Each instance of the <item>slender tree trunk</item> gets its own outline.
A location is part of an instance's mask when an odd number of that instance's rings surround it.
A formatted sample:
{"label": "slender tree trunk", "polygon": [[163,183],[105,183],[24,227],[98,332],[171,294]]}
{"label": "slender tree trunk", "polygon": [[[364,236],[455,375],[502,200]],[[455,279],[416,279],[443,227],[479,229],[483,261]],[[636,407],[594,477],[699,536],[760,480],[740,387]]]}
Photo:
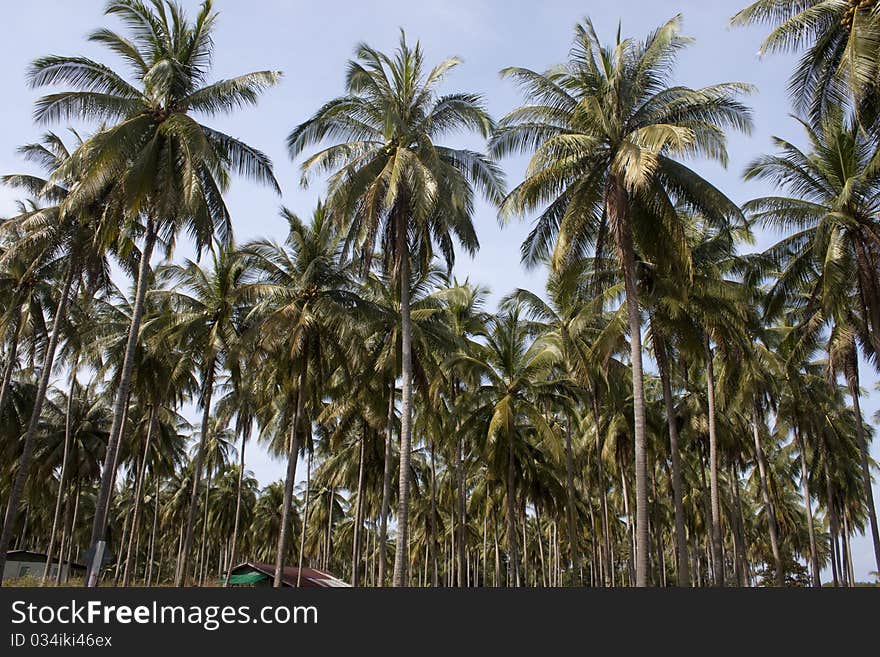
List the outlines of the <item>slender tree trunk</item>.
{"label": "slender tree trunk", "polygon": [[837,534],[838,536],[838,527],[832,487],[832,483],[828,461],[828,452],[824,440],[820,438],[819,446],[822,458],[825,478],[826,505],[829,523],[831,561],[832,569],[832,579],[834,587],[838,587],[840,583]]}
{"label": "slender tree trunk", "polygon": [[708,334],[704,334],[704,345],[706,360],[708,412],[709,444],[709,476],[711,508],[713,522],[712,537],[713,560],[716,566],[713,571],[715,587],[724,587],[724,563],[722,545],[722,525],[718,479],[718,442],[716,428],[716,411],[714,365],[714,358],[710,343]]}
{"label": "slender tree trunk", "polygon": [[396,374],[394,366],[392,369],[392,376],[391,380],[385,438],[383,481],[381,509],[378,575],[378,584],[381,588],[386,586],[387,549],[387,530],[391,488],[391,480],[393,437],[393,422],[394,418]]}
{"label": "slender tree trunk", "polygon": [[631,232],[625,216],[626,193],[619,181],[614,180],[609,207],[612,220],[618,227],[620,252],[622,257],[624,284],[630,335],[631,364],[633,387],[636,498],[635,559],[635,586],[648,587],[648,499],[646,422],[645,397],[642,358],[641,319],[637,284],[635,255]]}
{"label": "slender tree trunk", "polygon": [[494,549],[495,564],[494,575],[494,587],[501,587],[501,577],[500,554],[498,535],[498,520],[493,509],[493,527]]}
{"label": "slender tree trunk", "polygon": [[[73,515],[68,526],[68,536],[66,545],[67,549],[67,553],[65,561],[68,563],[68,569],[64,575],[65,582],[69,581],[70,575],[70,571],[69,564],[73,561],[74,553],[73,548],[75,541],[74,534],[78,518],[81,493],[81,483],[78,476],[72,490],[75,496],[73,508]],[[56,575],[55,585],[60,587],[62,576],[60,570]],[[77,547],[77,556],[79,551]]]}
{"label": "slender tree trunk", "polygon": [[[65,432],[61,473],[60,474],[52,525],[47,553],[47,566],[44,570],[41,580],[41,586],[45,586],[54,554],[55,538],[60,515],[62,499],[67,475],[71,436],[71,411],[73,397],[75,393],[77,364],[75,359],[71,369],[70,380],[70,385],[66,407],[65,418]],[[59,549],[59,571],[62,566],[62,553]]]}
{"label": "slender tree trunk", "polygon": [[[467,586],[469,583],[463,570],[469,562],[466,557],[467,541],[467,527],[466,474],[464,460],[464,440],[461,434],[458,419],[456,419],[456,434],[455,469],[457,496],[457,509],[458,519],[456,539],[456,569],[459,587]],[[458,394],[458,381],[453,377],[451,397],[454,404]]]}
{"label": "slender tree trunk", "polygon": [[742,512],[739,488],[739,481],[737,476],[735,463],[729,463],[729,484],[733,509],[731,513],[732,519],[732,530],[734,546],[734,569],[737,586],[744,587],[745,583],[746,572],[743,566],[745,562],[745,553],[746,549],[742,524],[741,522]]}
{"label": "slender tree trunk", "polygon": [[506,488],[507,527],[508,555],[508,587],[520,587],[520,577],[515,518],[515,458],[512,434],[508,439],[508,462]]}
{"label": "slender tree trunk", "polygon": [[[113,416],[104,463],[90,542],[92,548],[105,537],[108,511],[115,473],[116,457],[127,411],[130,388],[147,287],[149,283],[150,261],[157,236],[155,223],[148,219],[139,268],[134,303],[120,378],[114,402]],[[87,564],[86,586],[93,586],[97,584],[97,573],[91,574],[91,564]]]}
{"label": "slender tree trunk", "polygon": [[301,587],[301,576],[303,567],[304,557],[305,540],[309,514],[311,491],[312,448],[308,448],[307,465],[306,493],[302,523],[298,564],[297,583],[297,587]]}
{"label": "slender tree trunk", "polygon": [[795,426],[794,432],[800,454],[801,474],[801,486],[807,520],[810,548],[810,560],[812,585],[817,588],[821,586],[816,540],[809,483],[809,476],[807,462],[807,456],[805,446],[805,442],[799,428]]}
{"label": "slender tree trunk", "polygon": [[429,439],[429,448],[431,475],[431,490],[430,501],[431,507],[430,530],[430,537],[432,568],[432,588],[439,588],[439,577],[437,547],[437,529],[436,525],[437,517],[436,486],[436,477],[435,454],[433,440]]}
{"label": "slender tree trunk", "polygon": [[46,350],[33,408],[27,429],[22,441],[22,449],[18,466],[8,499],[0,540],[0,583],[1,585],[5,566],[7,553],[16,521],[19,507],[28,475],[36,441],[41,413],[51,378],[51,372],[60,335],[61,324],[66,318],[69,301],[73,291],[77,268],[75,260],[71,259],[65,277],[65,281],[57,305],[51,333]]}
{"label": "slender tree trunk", "polygon": [[[58,555],[59,567],[56,571],[56,575],[54,579],[55,586],[59,586],[62,576],[63,564],[67,563],[69,568],[69,560],[64,560],[65,549],[71,529],[70,520],[71,522],[71,498],[75,489],[71,482],[69,483],[65,492],[64,499],[64,507],[63,516],[61,520],[61,536],[58,548]],[[47,562],[51,563],[51,560],[47,558]]]}
{"label": "slender tree trunk", "polygon": [[765,459],[761,443],[759,425],[759,416],[757,408],[753,408],[753,431],[755,444],[756,458],[758,465],[762,497],[767,510],[768,518],[768,525],[774,561],[775,576],[776,586],[784,587],[784,572],[778,539],[778,532],[773,504],[770,496]]}
{"label": "slender tree trunk", "polygon": [[143,485],[155,421],[155,406],[151,406],[149,412],[148,427],[143,456],[140,471],[138,472],[132,517],[132,530],[129,537],[126,560],[123,576],[122,587],[128,587],[130,582],[130,575],[131,571],[130,564],[132,553],[134,538],[138,533],[139,523],[140,502],[142,497]]}
{"label": "slender tree trunk", "polygon": [[400,292],[401,314],[401,362],[402,384],[399,488],[398,525],[398,539],[394,565],[393,586],[398,587],[405,586],[407,579],[407,561],[406,549],[409,537],[409,510],[412,414],[412,337],[409,278],[409,255],[404,222],[398,212],[397,239],[397,252]]}
{"label": "slender tree trunk", "polygon": [[299,425],[302,418],[307,377],[308,363],[304,360],[297,393],[296,408],[290,430],[288,459],[282,507],[282,514],[276,551],[275,570],[273,584],[274,588],[280,588],[282,584],[285,551],[289,526],[289,519],[292,501],[299,447]]}
{"label": "slender tree trunk", "polygon": [[[698,454],[700,469],[701,484],[703,493],[704,509],[705,516],[706,536],[707,540],[711,543],[711,537],[714,531],[714,522],[713,515],[711,511],[711,504],[709,492],[709,488],[706,478],[705,465],[702,450]],[[714,570],[715,566],[714,553],[710,548],[707,560],[707,577],[712,576],[714,584]]]}
{"label": "slender tree trunk", "polygon": [[679,447],[679,437],[670,378],[669,360],[664,336],[660,334],[658,327],[654,326],[652,321],[652,326],[654,337],[654,347],[663,393],[670,443],[670,455],[672,467],[672,481],[674,516],[675,542],[677,558],[677,582],[679,587],[690,587],[690,576],[688,570],[688,557],[683,500],[681,468],[681,457]]}
{"label": "slender tree trunk", "polygon": [[152,576],[158,525],[159,506],[160,484],[160,479],[157,473],[153,472],[155,480],[154,506],[153,513],[153,519],[150,544],[149,557],[146,576],[146,586],[151,586],[152,582]]}
{"label": "slender tree trunk", "polygon": [[352,555],[352,586],[357,587],[361,585],[360,570],[361,537],[362,531],[361,515],[363,510],[363,493],[365,450],[368,428],[365,420],[362,429],[363,433],[360,443],[357,488],[357,500],[355,508],[354,521]]}
{"label": "slender tree trunk", "polygon": [[[123,526],[122,538],[120,542],[120,546],[125,545],[127,542],[129,534],[131,517],[130,514],[126,514]],[[117,560],[114,575],[114,587],[118,586],[123,560],[120,549],[120,554]]]}
{"label": "slender tree trunk", "polygon": [[235,567],[235,561],[238,539],[241,512],[242,490],[245,467],[245,455],[246,445],[249,438],[251,429],[249,424],[245,429],[242,434],[239,469],[236,492],[236,506],[233,532],[229,556],[229,561],[224,586],[228,586],[231,569]]}
{"label": "slender tree trunk", "polygon": [[600,426],[601,418],[598,396],[595,389],[591,395],[591,401],[594,425],[594,445],[597,468],[597,483],[599,488],[602,506],[601,512],[602,542],[603,557],[606,564],[603,585],[607,587],[614,587],[613,569],[611,565],[613,561],[611,543],[609,514],[607,494],[605,483],[604,468],[602,457],[602,443]]}
{"label": "slender tree trunk", "polygon": [[213,467],[209,465],[207,469],[204,503],[203,523],[199,559],[199,565],[197,570],[198,576],[198,585],[203,586],[207,571],[207,565],[210,554],[207,544],[207,533],[209,517],[210,494],[211,490],[213,474]]}
{"label": "slender tree trunk", "polygon": [[845,365],[847,381],[852,401],[856,425],[856,433],[859,446],[864,493],[868,515],[868,522],[872,539],[876,569],[880,573],[880,538],[874,501],[867,443],[860,406],[859,376],[856,346],[854,341]]}
{"label": "slender tree trunk", "polygon": [[856,582],[854,572],[852,559],[851,536],[851,530],[849,526],[848,513],[845,509],[843,514],[844,534],[844,544],[846,552],[845,559],[848,582],[850,587],[854,587]]}
{"label": "slender tree trunk", "polygon": [[579,580],[581,559],[579,547],[578,534],[575,517],[576,510],[575,505],[574,470],[571,437],[571,421],[569,417],[566,423],[565,446],[566,470],[567,505],[566,509],[569,537],[569,549],[575,580],[579,586]]}
{"label": "slender tree trunk", "polygon": [[210,414],[216,364],[214,358],[209,358],[205,364],[204,372],[203,399],[203,409],[200,438],[195,460],[193,464],[193,479],[182,552],[179,571],[176,577],[175,587],[187,586],[189,582],[189,558],[192,547],[193,537],[203,465],[205,448],[210,427]]}

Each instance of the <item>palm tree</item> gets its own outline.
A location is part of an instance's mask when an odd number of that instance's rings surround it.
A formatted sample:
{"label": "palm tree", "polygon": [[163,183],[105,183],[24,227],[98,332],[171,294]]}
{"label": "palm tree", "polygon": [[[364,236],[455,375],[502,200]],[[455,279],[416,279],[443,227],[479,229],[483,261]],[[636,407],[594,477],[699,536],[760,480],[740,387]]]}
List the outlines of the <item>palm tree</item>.
{"label": "palm tree", "polygon": [[516,524],[517,482],[524,479],[523,473],[517,474],[524,464],[536,459],[536,449],[530,444],[534,439],[553,442],[557,440],[543,412],[547,405],[563,403],[560,381],[547,376],[552,366],[560,360],[561,352],[550,343],[533,339],[540,326],[521,319],[522,307],[514,302],[508,311],[488,321],[486,345],[474,345],[473,352],[460,355],[456,360],[462,366],[473,371],[484,383],[478,386],[465,424],[478,424],[484,428],[483,445],[490,471],[497,475],[505,486],[508,559],[508,586],[522,586]]}
{"label": "palm tree", "polygon": [[194,354],[201,374],[200,404],[202,409],[200,445],[195,454],[193,487],[184,538],[181,566],[177,579],[177,585],[185,585],[190,577],[188,568],[204,455],[204,441],[210,438],[211,406],[217,374],[223,370],[226,358],[235,347],[242,330],[242,323],[249,307],[244,301],[249,262],[231,245],[212,253],[212,264],[208,270],[189,260],[184,266],[174,265],[161,269],[157,277],[174,286],[169,290],[155,292],[168,297],[173,314],[159,339],[178,341],[184,351]]}
{"label": "palm tree", "polygon": [[[118,383],[114,405],[114,421],[93,527],[92,544],[103,539],[114,464],[131,377],[151,254],[160,235],[171,250],[177,231],[186,226],[201,250],[215,235],[228,244],[231,235],[230,218],[222,197],[230,170],[278,189],[268,157],[243,142],[196,121],[192,114],[218,115],[255,103],[263,90],[279,81],[279,73],[265,71],[207,84],[214,44],[212,36],[216,19],[211,0],[204,0],[195,19],[190,21],[180,6],[168,0],[112,0],[104,13],[120,18],[129,30],[130,39],[104,27],[92,33],[88,39],[123,57],[132,75],[133,83],[112,69],[88,58],[52,55],[35,60],[27,74],[33,87],[67,84],[74,88],[39,98],[34,115],[39,123],[65,118],[105,121],[105,126],[81,145],[51,178],[60,181],[75,174],[78,186],[64,201],[68,213],[94,202],[96,192],[110,187],[111,211],[103,216],[116,227],[121,222],[143,237],[133,315],[125,361]],[[160,167],[160,161],[174,164]]]}
{"label": "palm tree", "polygon": [[[326,141],[335,142],[303,162],[304,184],[309,174],[329,172],[328,201],[335,222],[346,231],[348,242],[359,247],[365,271],[369,268],[378,239],[382,247],[385,270],[393,272],[399,287],[402,323],[401,371],[402,375],[398,530],[400,544],[407,544],[412,430],[412,345],[409,282],[413,260],[426,269],[436,245],[450,266],[454,258],[453,237],[471,254],[479,247],[471,221],[474,186],[492,202],[500,202],[503,194],[502,172],[480,153],[441,146],[437,140],[453,132],[474,131],[486,138],[493,127],[480,95],[461,93],[438,96],[437,88],[447,73],[461,62],[456,58],[446,59],[428,72],[419,43],[412,49],[401,32],[400,45],[392,57],[361,43],[346,74],[346,94],[325,104],[315,115],[295,128],[288,138],[289,154],[294,158],[311,145]],[[396,551],[393,584],[402,587],[407,576],[404,551]]]}
{"label": "palm tree", "polygon": [[5,262],[15,258],[18,252],[32,259],[31,269],[38,271],[48,265],[59,274],[52,327],[42,360],[42,366],[32,412],[22,441],[23,446],[15,481],[8,500],[0,542],[0,566],[5,565],[6,553],[30,466],[43,404],[47,394],[56,351],[62,338],[62,328],[67,319],[69,305],[83,279],[93,281],[97,273],[105,273],[105,251],[95,233],[95,218],[104,210],[104,189],[97,190],[91,204],[80,206],[75,213],[65,208],[73,189],[81,181],[61,173],[73,158],[62,141],[50,133],[44,137],[43,143],[31,144],[20,149],[26,158],[37,161],[51,174],[49,180],[27,175],[4,176],[3,182],[39,193],[50,205],[33,204],[22,213],[4,224],[4,229],[12,225],[20,236],[2,257]]}
{"label": "palm tree", "polygon": [[[258,396],[258,387],[253,373],[256,369],[257,362],[252,344],[253,340],[240,338],[237,343],[235,353],[226,359],[229,375],[226,394],[218,401],[217,412],[219,416],[226,418],[228,422],[235,418],[235,432],[240,438],[238,476],[234,519],[229,551],[228,565],[234,566],[236,561],[239,533],[242,522],[242,496],[245,491],[245,450],[252,433],[259,401]],[[246,327],[243,332],[246,336],[250,332]],[[228,570],[226,584],[228,585]]]}
{"label": "palm tree", "polygon": [[850,389],[862,459],[862,479],[876,561],[880,568],[880,543],[870,473],[867,442],[860,410],[856,335],[866,353],[880,354],[880,291],[875,264],[880,256],[880,225],[877,220],[880,177],[874,143],[860,130],[855,120],[837,112],[825,118],[817,129],[804,124],[811,148],[807,153],[782,139],[774,139],[780,154],[758,158],[746,169],[745,178],[767,180],[791,192],[792,196],[770,196],[752,200],[744,207],[754,219],[766,225],[796,230],[768,250],[766,271],[776,275],[768,294],[768,313],[776,313],[787,304],[795,310],[800,330],[794,340],[808,344],[809,337],[828,325],[832,327],[832,345]]}
{"label": "palm tree", "polygon": [[314,418],[313,400],[320,399],[320,385],[338,364],[344,369],[350,353],[347,315],[357,306],[357,298],[351,290],[350,265],[342,259],[342,242],[324,206],[319,204],[313,215],[311,224],[307,225],[288,209],[281,211],[289,226],[288,238],[283,245],[266,240],[249,243],[244,250],[255,271],[256,280],[248,285],[249,293],[259,299],[249,314],[260,334],[259,345],[270,356],[276,375],[282,382],[285,397],[295,396],[295,409],[282,408],[289,420],[290,437],[283,452],[287,454],[287,471],[285,480],[281,523],[277,541],[275,586],[280,587],[288,535],[288,527],[302,427],[312,427],[304,412],[308,409]]}
{"label": "palm tree", "polygon": [[[593,411],[593,428],[595,432],[595,462],[602,498],[602,537],[608,536],[607,511],[602,471],[599,418],[595,410],[599,405],[600,391],[605,387],[608,376],[609,347],[614,350],[623,339],[623,326],[619,319],[603,324],[607,319],[600,311],[604,298],[592,299],[593,284],[587,268],[591,262],[586,261],[568,267],[563,271],[551,271],[547,283],[548,302],[530,291],[517,290],[512,297],[522,303],[530,318],[543,323],[542,340],[555,344],[562,354],[568,376],[579,385],[586,403]],[[580,570],[580,557],[576,540],[576,494],[574,480],[574,456],[572,448],[572,433],[577,423],[575,416],[571,416],[566,420],[565,435],[566,486],[568,499],[567,518],[570,546],[570,556],[575,572]]]}
{"label": "palm tree", "polygon": [[773,29],[761,45],[759,54],[784,51],[804,51],[790,79],[789,88],[797,113],[807,113],[812,122],[818,124],[823,116],[852,101],[864,113],[869,125],[877,120],[877,75],[880,58],[880,7],[874,1],[852,0],[757,0],[731,18],[732,25],[769,24]]}
{"label": "palm tree", "polygon": [[739,215],[739,209],[708,182],[673,158],[683,155],[700,155],[726,163],[725,128],[750,129],[750,111],[735,98],[749,87],[734,82],[698,89],[667,85],[677,52],[690,42],[680,34],[680,17],[674,18],[649,35],[645,42],[618,39],[611,47],[603,47],[589,19],[575,28],[574,44],[567,64],[542,74],[525,68],[507,68],[501,73],[518,81],[528,97],[528,104],[503,117],[491,141],[490,152],[497,156],[535,149],[524,181],[507,196],[501,206],[502,218],[541,209],[536,226],[522,247],[524,261],[531,265],[548,257],[558,270],[591,247],[599,257],[611,246],[619,259],[628,311],[633,379],[636,478],[637,552],[636,585],[648,584],[648,531],[645,397],[642,367],[641,318],[636,277],[636,254],[646,261],[668,261],[685,278],[691,271],[690,257],[676,205],[692,207],[718,223]]}

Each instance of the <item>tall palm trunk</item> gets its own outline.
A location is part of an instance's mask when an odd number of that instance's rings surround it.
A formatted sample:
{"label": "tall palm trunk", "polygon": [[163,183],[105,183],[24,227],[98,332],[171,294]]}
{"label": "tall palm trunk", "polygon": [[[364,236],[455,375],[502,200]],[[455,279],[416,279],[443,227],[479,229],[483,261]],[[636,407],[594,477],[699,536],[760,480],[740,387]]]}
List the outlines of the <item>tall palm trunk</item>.
{"label": "tall palm trunk", "polygon": [[430,468],[431,468],[430,523],[430,537],[432,568],[432,586],[436,589],[439,585],[438,561],[437,550],[437,516],[436,471],[435,452],[433,440],[429,440]]}
{"label": "tall palm trunk", "polygon": [[193,478],[183,543],[179,568],[175,578],[175,586],[179,587],[189,585],[189,558],[192,545],[196,513],[199,497],[199,489],[202,474],[205,448],[210,427],[210,415],[215,373],[215,362],[212,357],[206,362],[204,370],[203,395],[203,409],[200,438],[193,467]]}
{"label": "tall palm trunk", "polygon": [[284,561],[284,555],[289,527],[289,518],[292,505],[293,490],[299,449],[299,426],[303,411],[308,363],[304,360],[298,388],[296,406],[291,426],[288,447],[288,459],[282,505],[282,513],[278,541],[276,548],[275,570],[273,584],[274,588],[280,588],[282,584]]}
{"label": "tall palm trunk", "polygon": [[580,584],[578,580],[580,576],[580,552],[575,515],[576,511],[575,504],[574,471],[571,437],[571,419],[569,418],[566,424],[565,448],[566,470],[567,505],[566,509],[569,538],[569,549],[575,580]]}
{"label": "tall palm trunk", "polygon": [[0,381],[0,417],[2,415],[10,395],[12,375],[17,361],[17,353],[21,321],[21,315],[18,311],[14,316],[13,325],[10,329],[11,339],[10,349],[7,355],[7,361],[4,367],[2,377],[2,381]]}
{"label": "tall palm trunk", "polygon": [[709,480],[712,518],[713,522],[712,531],[712,541],[713,559],[715,566],[713,573],[714,585],[718,587],[724,586],[724,565],[722,541],[722,525],[718,479],[718,443],[716,427],[716,412],[714,362],[714,356],[710,345],[709,334],[704,334],[704,345],[706,362],[709,442]]}
{"label": "tall palm trunk", "polygon": [[[90,546],[94,548],[98,542],[104,540],[110,499],[112,492],[116,463],[116,456],[121,438],[128,405],[129,393],[132,376],[150,269],[150,260],[157,237],[156,226],[152,220],[148,219],[138,273],[134,303],[120,378],[114,402],[113,415],[107,450],[105,455],[90,542]],[[88,571],[86,582],[88,586],[95,586],[97,582],[97,573],[91,573],[92,564],[86,564]]]}
{"label": "tall palm trunk", "polygon": [[407,550],[409,534],[409,510],[412,414],[412,336],[409,279],[409,257],[405,227],[399,212],[398,217],[397,236],[397,267],[399,275],[401,314],[401,366],[402,378],[400,451],[398,525],[398,536],[394,567],[393,586],[398,587],[405,586],[407,581]]}
{"label": "tall palm trunk", "polygon": [[614,587],[614,579],[608,501],[607,491],[605,485],[604,466],[602,458],[601,418],[598,395],[594,388],[591,396],[591,402],[594,425],[594,445],[597,468],[597,483],[599,488],[602,506],[601,515],[603,560],[605,564],[603,585],[607,587]]}
{"label": "tall palm trunk", "polygon": [[[47,551],[46,567],[41,578],[41,586],[45,586],[49,573],[54,555],[55,540],[57,528],[60,517],[61,507],[67,474],[71,436],[71,417],[72,403],[75,392],[76,382],[77,362],[75,358],[71,368],[70,384],[65,414],[65,428],[62,465],[57,492],[49,543]],[[62,567],[62,545],[59,549],[59,571]]]}
{"label": "tall palm trunk", "polygon": [[134,544],[134,537],[139,535],[139,517],[144,481],[154,427],[155,421],[155,406],[151,405],[149,413],[148,425],[143,456],[140,469],[137,475],[137,480],[134,501],[134,507],[132,513],[132,530],[129,536],[122,586],[128,588],[130,581],[132,556]]}
{"label": "tall palm trunk", "polygon": [[876,569],[880,573],[880,533],[878,533],[878,526],[873,494],[867,443],[865,434],[860,406],[859,378],[856,346],[854,342],[845,361],[845,373],[853,405],[856,425],[856,433],[859,447],[864,493],[874,552]]}
{"label": "tall palm trunk", "polygon": [[[55,585],[59,586],[63,574],[63,563],[68,563],[68,571],[70,560],[64,560],[65,549],[67,545],[74,526],[71,522],[71,499],[75,492],[76,488],[71,481],[67,487],[65,495],[64,510],[62,521],[62,530],[58,553],[59,567],[56,571],[55,580]],[[47,558],[47,562],[51,561]]]}
{"label": "tall palm trunk", "polygon": [[382,496],[381,508],[378,577],[378,586],[382,587],[386,586],[387,548],[387,531],[391,486],[392,453],[393,439],[393,427],[395,396],[395,371],[392,367],[391,389],[389,396],[388,414],[386,426]]}
{"label": "tall palm trunk", "polygon": [[22,449],[17,470],[10,492],[5,513],[2,531],[0,535],[0,584],[2,581],[7,553],[16,521],[19,507],[28,475],[36,441],[39,422],[43,405],[51,378],[51,372],[60,335],[61,324],[65,319],[77,272],[77,266],[74,258],[71,258],[65,277],[65,281],[58,300],[51,333],[43,361],[41,374],[28,427],[22,441]]}
{"label": "tall palm trunk", "polygon": [[508,554],[508,587],[520,587],[520,577],[515,516],[515,460],[513,436],[509,434],[507,479],[506,484],[506,509]]}
{"label": "tall palm trunk", "polygon": [[768,516],[768,526],[774,563],[776,586],[784,586],[784,572],[778,540],[778,530],[775,515],[774,507],[770,498],[766,464],[760,437],[758,408],[754,407],[752,422],[756,455],[756,459],[758,464],[761,492]]}
{"label": "tall palm trunk", "polygon": [[795,425],[795,437],[800,454],[801,476],[801,484],[808,529],[810,552],[811,579],[813,587],[821,587],[820,574],[817,551],[816,537],[815,532],[811,499],[805,442],[799,428]]}
{"label": "tall palm trunk", "polygon": [[199,586],[203,586],[207,570],[207,562],[210,555],[207,545],[207,534],[209,517],[210,495],[214,468],[212,463],[207,465],[206,483],[204,501],[203,524],[199,553],[198,566],[196,571],[198,575],[197,580]]}
{"label": "tall palm trunk", "polygon": [[247,442],[249,438],[251,429],[249,421],[242,434],[239,469],[236,491],[236,506],[233,531],[228,562],[229,567],[227,570],[224,586],[228,586],[231,569],[235,567],[235,562],[241,513],[242,489],[245,466],[245,451]]}
{"label": "tall palm trunk", "polygon": [[672,468],[672,480],[674,516],[675,543],[677,559],[677,582],[679,587],[690,587],[687,544],[685,529],[685,517],[684,513],[681,468],[681,458],[679,446],[679,437],[670,378],[670,372],[667,349],[664,339],[652,322],[654,347],[663,393],[670,443],[670,453]]}
{"label": "tall palm trunk", "polygon": [[358,474],[356,495],[357,499],[354,516],[352,556],[352,585],[356,587],[361,585],[360,576],[360,564],[362,532],[363,494],[365,450],[368,430],[366,420],[363,423],[363,433],[360,441]]}
{"label": "tall palm trunk", "polygon": [[304,561],[305,540],[309,514],[311,498],[312,451],[310,447],[308,451],[307,462],[306,495],[303,513],[298,560],[297,587],[301,587],[301,578]]}
{"label": "tall palm trunk", "polygon": [[736,465],[731,461],[728,475],[731,501],[733,505],[732,520],[732,531],[735,554],[734,559],[734,569],[737,586],[744,587],[747,573],[745,568],[746,558],[745,553],[746,549],[742,521],[742,509]]}
{"label": "tall palm trunk", "polygon": [[156,472],[152,470],[152,475],[155,479],[154,505],[153,514],[153,521],[152,525],[148,564],[145,578],[146,582],[146,586],[150,586],[152,582],[152,575],[157,537],[159,509],[160,479]]}
{"label": "tall palm trunk", "polygon": [[625,216],[626,194],[620,182],[615,180],[612,184],[609,208],[612,221],[617,227],[620,252],[622,258],[625,295],[630,335],[631,364],[633,388],[635,467],[636,490],[635,565],[635,586],[648,587],[648,497],[646,416],[642,356],[641,319],[636,278],[636,263],[631,231]]}
{"label": "tall palm trunk", "polygon": [[[68,536],[66,547],[66,556],[65,560],[69,565],[79,553],[79,547],[74,554],[74,533],[79,515],[79,511],[81,494],[81,482],[78,476],[73,487],[75,497],[73,509],[73,515],[67,528]],[[60,586],[62,577],[62,572],[60,569],[56,574],[56,578],[55,582],[56,586]],[[70,569],[64,572],[65,582],[69,581],[70,575]],[[63,552],[58,553],[63,555]]]}

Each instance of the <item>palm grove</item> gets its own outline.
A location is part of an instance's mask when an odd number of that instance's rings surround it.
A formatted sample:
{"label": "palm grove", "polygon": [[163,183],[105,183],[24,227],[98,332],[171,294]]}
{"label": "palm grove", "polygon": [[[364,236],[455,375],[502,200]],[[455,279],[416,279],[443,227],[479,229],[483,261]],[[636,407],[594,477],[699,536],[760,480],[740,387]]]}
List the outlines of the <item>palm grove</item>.
{"label": "palm grove", "polygon": [[[235,174],[280,192],[269,159],[259,150],[200,121],[249,109],[281,76],[269,70],[211,82],[214,10],[205,0],[194,18],[166,0],[113,0],[105,12],[125,30],[98,29],[90,35],[124,70],[77,56],[45,56],[27,70],[32,87],[51,87],[34,108],[38,125],[83,123],[90,134],[49,132],[19,152],[45,174],[9,174],[2,182],[23,192],[17,215],[0,223],[0,425],[2,524],[0,563],[13,547],[45,551],[50,560],[80,558],[102,540],[117,558],[100,573],[104,583],[158,585],[222,584],[230,567],[246,559],[275,563],[277,587],[283,565],[322,567],[365,586],[628,586],[817,585],[829,565],[834,586],[854,585],[851,536],[869,533],[880,572],[880,552],[868,446],[874,430],[860,411],[859,357],[875,368],[880,347],[880,122],[877,77],[880,10],[873,2],[760,0],[733,17],[733,24],[767,23],[766,51],[790,49],[802,54],[789,86],[807,148],[780,140],[744,172],[778,191],[739,207],[689,165],[693,158],[726,162],[726,134],[750,129],[749,86],[730,82],[693,90],[675,82],[675,55],[689,43],[676,16],[643,39],[600,40],[588,19],[576,26],[567,61],[545,72],[513,67],[500,72],[522,91],[523,104],[494,122],[478,93],[440,91],[457,58],[431,65],[405,36],[390,55],[361,43],[345,71],[342,95],[325,103],[286,137],[289,154],[301,163],[302,183],[326,182],[326,199],[305,218],[282,209],[287,239],[237,243],[223,194]],[[548,271],[545,291],[511,290],[494,311],[487,308],[488,289],[451,275],[456,253],[479,250],[472,217],[479,196],[498,207],[500,222],[534,218],[521,261]],[[255,439],[286,464],[286,478],[261,488],[247,467],[246,448]],[[531,157],[523,179],[507,185],[499,162],[512,153]],[[748,249],[756,226],[779,230],[782,240],[761,254]],[[444,145],[456,133],[485,139],[483,153]],[[194,243],[197,261],[173,261],[180,237]],[[41,583],[64,583],[60,570]]]}

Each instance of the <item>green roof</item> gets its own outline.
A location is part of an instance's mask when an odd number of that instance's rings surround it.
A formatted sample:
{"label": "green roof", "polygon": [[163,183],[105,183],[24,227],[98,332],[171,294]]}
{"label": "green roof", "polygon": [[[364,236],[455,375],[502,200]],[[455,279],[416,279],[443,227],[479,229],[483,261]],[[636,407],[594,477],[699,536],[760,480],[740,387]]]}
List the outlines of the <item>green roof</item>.
{"label": "green roof", "polygon": [[229,584],[237,584],[244,585],[257,583],[266,579],[268,579],[268,575],[264,573],[256,571],[231,575],[229,578]]}

